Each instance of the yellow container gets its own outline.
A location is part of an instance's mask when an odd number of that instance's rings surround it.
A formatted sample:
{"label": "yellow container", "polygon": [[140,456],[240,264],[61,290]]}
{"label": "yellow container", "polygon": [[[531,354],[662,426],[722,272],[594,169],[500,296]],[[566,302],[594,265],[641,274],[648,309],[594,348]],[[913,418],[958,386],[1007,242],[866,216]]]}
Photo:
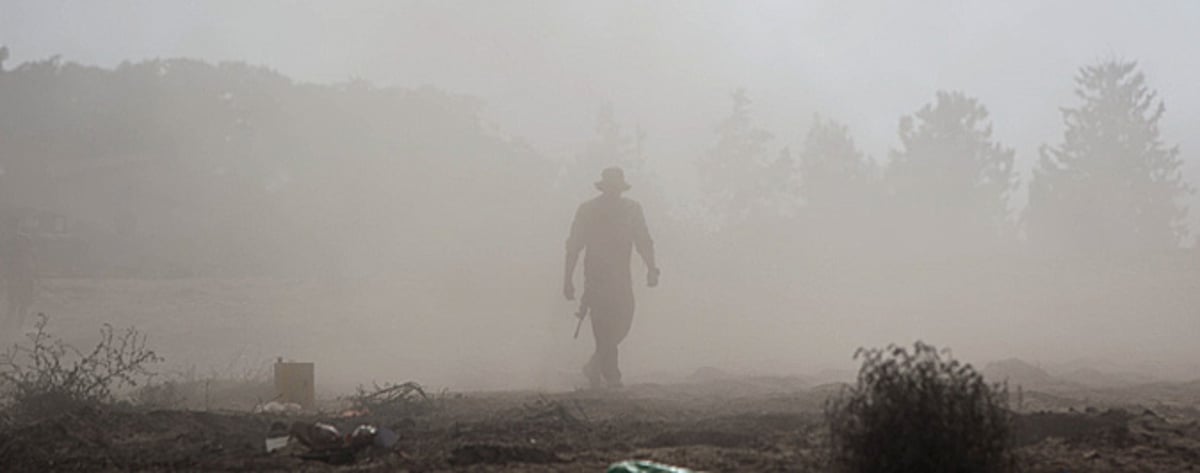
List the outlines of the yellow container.
{"label": "yellow container", "polygon": [[306,409],[311,409],[314,405],[315,396],[314,377],[314,363],[285,362],[280,359],[274,364],[274,384],[278,401],[295,403]]}

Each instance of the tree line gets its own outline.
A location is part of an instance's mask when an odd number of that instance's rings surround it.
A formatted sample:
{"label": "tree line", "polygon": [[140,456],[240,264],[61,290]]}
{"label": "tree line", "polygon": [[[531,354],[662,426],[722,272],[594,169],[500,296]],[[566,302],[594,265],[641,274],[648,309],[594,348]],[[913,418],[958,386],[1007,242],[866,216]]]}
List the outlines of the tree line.
{"label": "tree line", "polygon": [[750,102],[742,90],[732,95],[732,112],[717,126],[715,143],[698,164],[709,213],[732,227],[760,224],[764,220],[789,221],[805,228],[805,237],[819,247],[884,248],[909,255],[935,253],[945,256],[996,252],[999,248],[1018,246],[1047,257],[1072,260],[1104,260],[1178,255],[1187,242],[1186,199],[1195,189],[1182,178],[1180,150],[1164,142],[1158,129],[1166,107],[1131,61],[1108,61],[1080,68],[1075,80],[1077,102],[1061,109],[1064,128],[1061,142],[1043,145],[1029,183],[1027,205],[1019,210],[1012,203],[1021,183],[1014,165],[1014,150],[993,138],[991,117],[983,103],[961,92],[938,91],[934,100],[899,121],[899,146],[891,151],[886,162],[880,164],[858,149],[846,125],[816,116],[798,153],[784,149],[776,154],[770,147],[771,134],[751,121]]}
{"label": "tree line", "polygon": [[[653,133],[622,127],[610,107],[598,113],[596,135],[569,164],[549,159],[527,143],[490,129],[480,117],[481,101],[431,88],[379,87],[363,81],[324,85],[299,83],[268,69],[237,63],[210,64],[186,59],[152,60],[104,69],[48,59],[5,69],[0,59],[0,198],[8,214],[37,208],[66,215],[93,250],[76,266],[152,273],[363,272],[370,268],[486,258],[499,265],[543,264],[545,247],[559,248],[570,210],[602,167],[615,164],[638,171]],[[773,135],[754,121],[752,101],[743,90],[732,93],[730,113],[716,121],[710,149],[695,160],[705,226],[685,217],[669,218],[669,201],[648,177],[639,192],[666,240],[707,239],[697,251],[720,253],[731,241],[752,242],[767,253],[801,254],[805,261],[861,255],[876,258],[950,258],[1022,251],[1054,258],[1088,260],[1180,254],[1187,242],[1186,199],[1194,190],[1182,177],[1180,150],[1159,136],[1165,106],[1132,61],[1108,61],[1081,68],[1075,78],[1076,102],[1062,107],[1062,140],[1042,146],[1031,180],[1022,184],[1014,165],[1015,151],[992,136],[992,118],[984,104],[962,92],[937,92],[933,100],[898,122],[898,146],[880,163],[858,148],[847,125],[817,115],[798,150],[773,148]],[[1027,204],[1018,210],[1013,202],[1020,189],[1028,189]]]}

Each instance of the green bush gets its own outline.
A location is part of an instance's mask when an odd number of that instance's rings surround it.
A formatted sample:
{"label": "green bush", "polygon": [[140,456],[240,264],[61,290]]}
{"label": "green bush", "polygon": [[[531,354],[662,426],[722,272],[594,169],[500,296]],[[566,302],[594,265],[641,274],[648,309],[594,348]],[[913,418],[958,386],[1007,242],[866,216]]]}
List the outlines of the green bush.
{"label": "green bush", "polygon": [[893,345],[885,349],[859,349],[854,357],[863,361],[856,384],[828,401],[825,415],[829,424],[832,470],[846,473],[907,472],[938,473],[946,472],[983,473],[1013,471],[1015,463],[1012,450],[1011,420],[1007,405],[1007,391],[1003,385],[989,386],[969,364],[962,364],[927,344],[916,342],[912,352]]}

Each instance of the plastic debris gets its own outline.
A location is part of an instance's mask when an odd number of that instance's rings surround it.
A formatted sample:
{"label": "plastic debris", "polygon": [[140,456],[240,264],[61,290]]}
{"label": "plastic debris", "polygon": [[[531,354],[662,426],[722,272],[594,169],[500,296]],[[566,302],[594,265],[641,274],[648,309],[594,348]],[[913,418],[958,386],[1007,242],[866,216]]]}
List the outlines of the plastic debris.
{"label": "plastic debris", "polygon": [[289,414],[301,412],[303,409],[301,405],[293,402],[288,402],[270,401],[255,408],[254,413],[281,414]]}
{"label": "plastic debris", "polygon": [[376,427],[369,425],[358,425],[347,438],[345,443],[349,446],[356,447],[362,447],[370,445],[373,445],[378,431]]}
{"label": "plastic debris", "polygon": [[290,438],[289,436],[285,436],[281,437],[270,437],[266,438],[265,443],[265,448],[267,453],[271,453],[277,450],[283,449],[288,445]]}
{"label": "plastic debris", "polygon": [[390,449],[398,442],[399,438],[398,434],[393,430],[385,428],[380,428],[374,438],[374,445],[381,448]]}
{"label": "plastic debris", "polygon": [[607,473],[693,473],[692,470],[674,466],[646,461],[623,461],[612,465],[608,468]]}
{"label": "plastic debris", "polygon": [[291,435],[310,450],[298,456],[308,460],[316,460],[339,465],[351,463],[359,452],[371,446],[390,448],[398,442],[398,434],[388,429],[381,429],[369,424],[359,425],[348,434],[343,435],[337,428],[329,424],[318,422],[308,424],[296,421],[290,428]]}
{"label": "plastic debris", "polygon": [[267,454],[285,448],[290,442],[291,436],[287,426],[279,422],[276,422],[272,424],[265,440],[265,447]]}
{"label": "plastic debris", "polygon": [[346,409],[339,413],[337,417],[344,418],[348,418],[359,417],[364,416],[370,414],[370,409]]}
{"label": "plastic debris", "polygon": [[329,424],[318,422],[308,424],[301,422],[297,422],[292,424],[290,431],[291,435],[297,439],[300,443],[312,450],[321,450],[339,447],[343,445],[341,434],[336,427]]}

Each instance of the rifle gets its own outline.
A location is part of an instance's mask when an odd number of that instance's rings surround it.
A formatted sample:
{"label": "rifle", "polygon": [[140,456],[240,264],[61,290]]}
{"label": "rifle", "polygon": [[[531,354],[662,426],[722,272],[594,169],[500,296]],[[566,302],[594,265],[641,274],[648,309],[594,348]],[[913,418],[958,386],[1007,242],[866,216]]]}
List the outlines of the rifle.
{"label": "rifle", "polygon": [[582,325],[584,320],[588,315],[590,308],[585,304],[581,303],[579,309],[576,313],[575,316],[579,319],[576,327],[574,333],[574,339],[577,339]]}

